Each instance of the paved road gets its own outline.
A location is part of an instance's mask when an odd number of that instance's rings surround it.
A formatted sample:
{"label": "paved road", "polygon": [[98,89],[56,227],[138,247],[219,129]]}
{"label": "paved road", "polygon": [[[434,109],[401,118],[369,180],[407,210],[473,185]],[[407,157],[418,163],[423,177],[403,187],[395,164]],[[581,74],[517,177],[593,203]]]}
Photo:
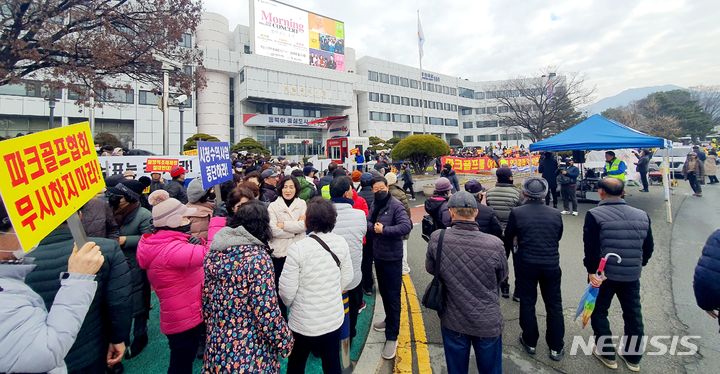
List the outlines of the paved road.
{"label": "paved road", "polygon": [[[689,188],[682,182],[672,196],[676,225],[667,224],[661,187],[651,187],[650,194],[630,193],[626,200],[632,205],[648,212],[652,220],[655,243],[655,254],[643,272],[641,293],[646,335],[701,335],[700,354],[695,356],[646,356],[642,362],[642,370],[648,372],[678,373],[691,372],[707,373],[717,372],[719,343],[717,321],[713,321],[695,307],[691,281],[693,270],[705,239],[716,228],[720,212],[719,203],[720,187],[706,186],[705,198],[700,199],[689,196]],[[559,364],[548,359],[548,350],[541,337],[536,357],[527,356],[516,341],[520,333],[518,318],[518,304],[502,298],[502,311],[505,318],[504,342],[504,373],[555,372],[579,373],[604,371],[604,367],[592,356],[568,356]],[[560,248],[563,273],[562,288],[566,327],[566,347],[570,347],[574,335],[586,340],[593,334],[590,327],[583,329],[571,319],[586,284],[585,270],[582,264],[582,225],[585,212],[595,205],[580,204],[580,217],[564,216],[565,232]],[[409,246],[409,262],[412,269],[411,278],[420,297],[432,278],[424,270],[426,244],[420,236],[420,227],[416,226],[411,235]],[[439,321],[435,312],[421,308],[433,372],[446,373]],[[610,309],[611,325],[615,333],[621,333],[623,324],[619,306],[616,301]],[[539,298],[537,307],[540,331],[544,330],[544,305]],[[423,214],[422,208],[414,208],[412,221],[419,222]],[[423,200],[419,198],[414,205],[422,205]],[[417,358],[413,369],[418,372]],[[624,366],[618,372],[629,372]]]}

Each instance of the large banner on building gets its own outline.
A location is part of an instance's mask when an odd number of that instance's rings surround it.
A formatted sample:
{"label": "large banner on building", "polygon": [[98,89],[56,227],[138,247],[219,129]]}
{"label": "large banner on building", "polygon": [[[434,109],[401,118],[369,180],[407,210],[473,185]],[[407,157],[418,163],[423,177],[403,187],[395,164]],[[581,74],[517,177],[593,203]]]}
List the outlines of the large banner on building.
{"label": "large banner on building", "polygon": [[317,119],[313,117],[307,117],[289,116],[266,114],[256,114],[253,113],[249,114],[243,114],[243,125],[248,126],[271,127],[311,128],[318,129],[324,129],[326,124],[324,123],[310,124],[310,122]]}
{"label": "large banner on building", "polygon": [[[477,173],[483,171],[488,171],[498,167],[497,166],[496,162],[492,159],[488,157],[480,157],[468,158],[449,156],[444,156],[442,159],[442,165],[451,164],[454,170],[458,173]],[[511,168],[527,169],[530,161],[527,157],[519,157],[515,158],[505,158]],[[531,158],[533,167],[538,166],[540,156],[532,156]]]}
{"label": "large banner on building", "polygon": [[88,122],[52,129],[0,142],[0,192],[17,236],[24,251],[28,252],[46,236],[78,210],[105,187]]}
{"label": "large banner on building", "polygon": [[255,54],[341,71],[345,70],[344,44],[345,40],[344,23],[330,18],[325,17],[294,7],[271,0],[253,0],[252,24],[254,32]]}

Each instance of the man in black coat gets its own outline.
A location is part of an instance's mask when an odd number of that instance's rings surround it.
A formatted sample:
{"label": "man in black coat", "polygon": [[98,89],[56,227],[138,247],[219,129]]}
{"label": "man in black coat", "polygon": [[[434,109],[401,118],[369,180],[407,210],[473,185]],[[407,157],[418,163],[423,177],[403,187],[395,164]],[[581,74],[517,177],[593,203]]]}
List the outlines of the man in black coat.
{"label": "man in black coat", "polygon": [[633,151],[633,152],[638,159],[638,162],[634,164],[636,164],[636,170],[640,175],[643,188],[639,192],[649,192],[648,174],[649,168],[649,163],[651,159],[651,153],[647,150],[643,149],[640,153]]}
{"label": "man in black coat", "polygon": [[564,355],[564,335],[565,331],[561,293],[561,271],[559,257],[559,245],[563,232],[563,224],[561,215],[556,209],[546,206],[543,202],[548,191],[548,184],[544,178],[530,177],[523,183],[523,193],[526,198],[525,204],[512,209],[505,232],[505,250],[513,249],[517,243],[514,259],[514,264],[516,279],[516,292],[520,299],[520,325],[522,332],[519,341],[528,354],[535,355],[539,335],[535,307],[537,299],[537,289],[539,283],[547,315],[546,341],[550,349],[549,356],[553,361],[560,361]]}
{"label": "man in black coat", "polygon": [[[644,333],[640,294],[640,278],[642,269],[648,262],[654,250],[654,244],[650,219],[645,211],[627,205],[622,198],[624,191],[624,183],[617,178],[605,178],[600,182],[598,191],[602,201],[587,213],[583,229],[583,236],[585,256],[583,262],[588,273],[588,279],[592,285],[599,288],[595,309],[591,317],[591,324],[594,333],[596,345],[593,354],[605,365],[610,368],[617,368],[616,355],[612,340],[612,333],[608,319],[608,312],[613,298],[617,296],[622,312],[625,337],[629,342],[619,354],[630,370],[640,371],[639,363],[642,357],[642,345]],[[613,253],[621,257],[621,263],[612,258],[607,261],[603,277],[595,274],[601,259],[609,253]]]}
{"label": "man in black coat", "polygon": [[549,192],[545,198],[545,204],[548,206],[552,197],[553,208],[557,208],[558,202],[558,193],[556,180],[558,169],[558,163],[555,156],[552,152],[545,152],[542,157],[539,164],[539,171],[544,179],[548,182]]}
{"label": "man in black coat", "polygon": [[[98,284],[96,293],[76,340],[65,359],[69,373],[104,373],[107,366],[121,365],[121,361],[125,352],[125,341],[129,340],[132,315],[132,306],[129,300],[131,289],[131,278],[127,261],[117,241],[103,238],[88,238],[99,246],[105,260],[96,278]],[[73,250],[74,241],[67,224],[63,224],[45,238],[32,253],[36,267],[26,278],[26,283],[42,297],[49,311],[60,286],[59,273],[66,271],[68,260]]]}
{"label": "man in black coat", "polygon": [[484,197],[484,189],[479,181],[475,180],[469,180],[464,186],[464,190],[474,195],[477,201],[478,213],[476,217],[476,221],[479,227],[480,231],[497,237],[503,241],[503,233],[502,228],[493,208],[482,204]]}
{"label": "man in black coat", "polygon": [[278,197],[277,190],[277,184],[279,180],[280,174],[272,168],[264,170],[261,174],[262,183],[261,183],[260,200],[267,203],[271,203],[275,201]]}
{"label": "man in black coat", "polygon": [[402,203],[390,195],[388,183],[384,177],[376,177],[373,181],[372,188],[375,195],[374,200],[367,223],[368,227],[367,241],[372,243],[379,292],[382,298],[385,311],[385,320],[372,325],[376,331],[385,332],[386,340],[381,356],[386,359],[393,359],[396,353],[400,324],[400,318],[402,274],[403,237],[409,234],[412,229],[412,223]]}

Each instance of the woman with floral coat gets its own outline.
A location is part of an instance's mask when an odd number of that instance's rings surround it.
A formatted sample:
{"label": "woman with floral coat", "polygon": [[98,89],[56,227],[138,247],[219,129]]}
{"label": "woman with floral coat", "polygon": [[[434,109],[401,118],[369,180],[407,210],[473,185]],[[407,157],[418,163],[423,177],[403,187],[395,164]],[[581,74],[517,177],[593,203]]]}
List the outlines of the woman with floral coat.
{"label": "woman with floral coat", "polygon": [[222,229],[215,234],[210,250],[205,260],[205,282],[203,292],[203,309],[207,330],[206,346],[203,372],[242,372],[265,373],[280,372],[279,356],[288,357],[294,342],[287,324],[280,313],[274,277],[273,264],[268,243],[271,237],[270,220],[266,206],[254,200],[241,206],[235,215],[228,220],[228,227]]}

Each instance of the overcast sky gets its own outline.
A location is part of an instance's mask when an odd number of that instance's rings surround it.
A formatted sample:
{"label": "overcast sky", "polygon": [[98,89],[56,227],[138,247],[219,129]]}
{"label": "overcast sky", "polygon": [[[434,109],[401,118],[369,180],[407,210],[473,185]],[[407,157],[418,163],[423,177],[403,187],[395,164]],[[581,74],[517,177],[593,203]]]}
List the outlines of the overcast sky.
{"label": "overcast sky", "polygon": [[[596,87],[596,99],[616,94],[628,88],[668,84],[675,84],[683,87],[720,84],[720,2],[716,0],[572,0],[547,1],[459,0],[438,1],[422,0],[364,0],[360,1],[316,0],[284,0],[289,4],[345,22],[346,46],[356,49],[357,58],[368,55],[414,66],[418,66],[417,35],[417,9],[420,9],[422,24],[426,40],[423,66],[427,70],[474,80],[493,80],[539,75],[544,66],[558,66],[560,72],[578,72],[586,75],[588,85]],[[204,0],[204,10],[223,14],[228,18],[232,29],[237,24],[249,25],[249,0]]]}

